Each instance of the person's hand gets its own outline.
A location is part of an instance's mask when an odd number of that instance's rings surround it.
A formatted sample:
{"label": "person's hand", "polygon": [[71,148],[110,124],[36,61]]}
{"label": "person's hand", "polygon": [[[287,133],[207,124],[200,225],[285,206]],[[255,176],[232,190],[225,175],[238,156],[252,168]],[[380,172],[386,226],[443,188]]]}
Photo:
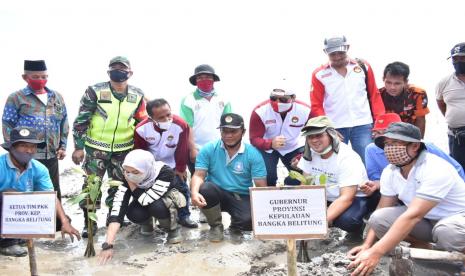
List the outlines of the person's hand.
{"label": "person's hand", "polygon": [[206,201],[202,195],[200,193],[196,192],[191,194],[191,198],[192,204],[196,206],[201,208],[206,206],[207,205]]}
{"label": "person's hand", "polygon": [[99,265],[104,265],[113,258],[114,249],[108,249],[106,250],[101,250],[98,256],[99,261]]}
{"label": "person's hand", "polygon": [[195,164],[196,157],[198,154],[199,150],[196,148],[194,148],[190,150],[190,155],[189,153],[190,158],[190,162],[193,164]]}
{"label": "person's hand", "polygon": [[368,181],[359,186],[360,190],[368,196],[370,196],[380,188],[379,183],[379,181]]}
{"label": "person's hand", "polygon": [[302,156],[302,154],[297,154],[299,155],[294,156],[294,158],[292,158],[291,163],[291,167],[297,169],[298,169],[298,166],[297,166]]}
{"label": "person's hand", "polygon": [[62,148],[61,148],[57,150],[57,154],[56,155],[58,160],[62,160],[64,159],[66,155],[66,151]]}
{"label": "person's hand", "polygon": [[72,242],[74,242],[74,235],[79,241],[81,238],[79,231],[72,226],[69,222],[64,222],[66,223],[62,223],[61,232],[62,238],[64,239],[66,234],[68,234],[69,235]]}
{"label": "person's hand", "polygon": [[361,275],[362,276],[366,275],[370,275],[376,267],[382,255],[374,251],[373,248],[369,248],[371,249],[367,249],[360,251],[358,255],[355,260],[354,260],[349,264],[348,269],[355,269],[351,274],[351,276]]}
{"label": "person's hand", "polygon": [[72,154],[72,160],[76,165],[80,165],[80,164],[84,159],[84,150],[80,149],[75,149],[73,153]]}
{"label": "person's hand", "polygon": [[358,257],[359,253],[365,250],[369,249],[369,246],[368,246],[364,244],[357,246],[351,249],[347,254],[348,258],[352,261],[356,259]]}
{"label": "person's hand", "polygon": [[280,135],[281,136],[277,136],[272,139],[272,146],[271,144],[272,149],[278,149],[284,147],[286,142],[286,138],[284,136]]}
{"label": "person's hand", "polygon": [[175,174],[184,182],[186,182],[187,178],[187,173],[186,171],[182,172],[175,170]]}

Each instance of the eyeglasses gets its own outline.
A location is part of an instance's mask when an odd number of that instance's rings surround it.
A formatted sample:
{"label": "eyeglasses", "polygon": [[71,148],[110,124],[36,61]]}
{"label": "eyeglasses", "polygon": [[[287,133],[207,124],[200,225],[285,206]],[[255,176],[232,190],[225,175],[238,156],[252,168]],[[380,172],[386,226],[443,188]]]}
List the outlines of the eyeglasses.
{"label": "eyeglasses", "polygon": [[270,100],[273,101],[279,101],[281,103],[289,103],[291,101],[292,97],[288,96],[279,96],[281,97],[275,96],[270,96]]}

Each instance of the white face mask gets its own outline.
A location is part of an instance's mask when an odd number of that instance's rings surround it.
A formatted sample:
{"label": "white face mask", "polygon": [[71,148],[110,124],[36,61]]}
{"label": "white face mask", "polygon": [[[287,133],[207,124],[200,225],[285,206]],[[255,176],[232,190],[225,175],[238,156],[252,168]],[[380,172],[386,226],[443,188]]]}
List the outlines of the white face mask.
{"label": "white face mask", "polygon": [[285,112],[291,109],[292,105],[292,101],[291,103],[280,103],[279,101],[278,106],[278,112]]}
{"label": "white face mask", "polygon": [[126,172],[124,172],[126,179],[130,182],[134,182],[132,183],[138,184],[142,182],[146,177],[147,175],[143,173],[136,174],[129,172],[124,171]]}
{"label": "white face mask", "polygon": [[332,146],[331,144],[321,152],[317,152],[315,151],[311,148],[310,148],[312,152],[313,153],[320,156],[323,155],[327,154],[328,153],[332,150]]}
{"label": "white face mask", "polygon": [[161,129],[164,130],[168,130],[170,127],[172,123],[172,120],[169,120],[165,122],[156,122],[157,126]]}

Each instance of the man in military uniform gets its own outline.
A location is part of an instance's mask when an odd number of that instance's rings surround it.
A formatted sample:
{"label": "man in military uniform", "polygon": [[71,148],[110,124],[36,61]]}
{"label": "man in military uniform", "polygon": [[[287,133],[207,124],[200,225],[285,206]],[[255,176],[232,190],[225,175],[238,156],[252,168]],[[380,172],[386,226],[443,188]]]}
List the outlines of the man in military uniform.
{"label": "man in military uniform", "polygon": [[[135,126],[147,117],[143,92],[138,88],[128,84],[128,80],[133,74],[128,58],[118,56],[110,60],[108,72],[110,82],[104,82],[89,86],[81,100],[78,116],[73,125],[73,132],[75,149],[72,156],[73,162],[78,165],[84,160],[83,167],[87,174],[95,174],[103,178],[104,174],[108,172],[108,178],[125,182],[122,170],[122,163],[126,155],[133,147],[134,142],[133,138]],[[110,209],[109,213],[114,212],[118,213],[120,206],[112,206],[113,197],[118,187],[109,187],[108,196],[105,203]],[[81,205],[86,220],[87,212],[84,200]],[[82,236],[87,237],[87,226],[85,226]],[[95,231],[98,226],[94,224]]]}

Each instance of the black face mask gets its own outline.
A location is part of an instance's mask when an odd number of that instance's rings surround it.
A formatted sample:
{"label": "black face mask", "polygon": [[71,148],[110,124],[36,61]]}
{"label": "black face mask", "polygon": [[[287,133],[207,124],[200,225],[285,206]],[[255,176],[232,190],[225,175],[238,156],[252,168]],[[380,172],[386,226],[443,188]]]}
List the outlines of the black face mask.
{"label": "black face mask", "polygon": [[115,69],[110,71],[109,70],[110,78],[111,80],[115,82],[124,82],[124,81],[128,80],[129,76],[129,72],[121,70]]}
{"label": "black face mask", "polygon": [[465,62],[455,62],[457,63],[453,63],[454,69],[455,67],[456,74],[465,74]]}

